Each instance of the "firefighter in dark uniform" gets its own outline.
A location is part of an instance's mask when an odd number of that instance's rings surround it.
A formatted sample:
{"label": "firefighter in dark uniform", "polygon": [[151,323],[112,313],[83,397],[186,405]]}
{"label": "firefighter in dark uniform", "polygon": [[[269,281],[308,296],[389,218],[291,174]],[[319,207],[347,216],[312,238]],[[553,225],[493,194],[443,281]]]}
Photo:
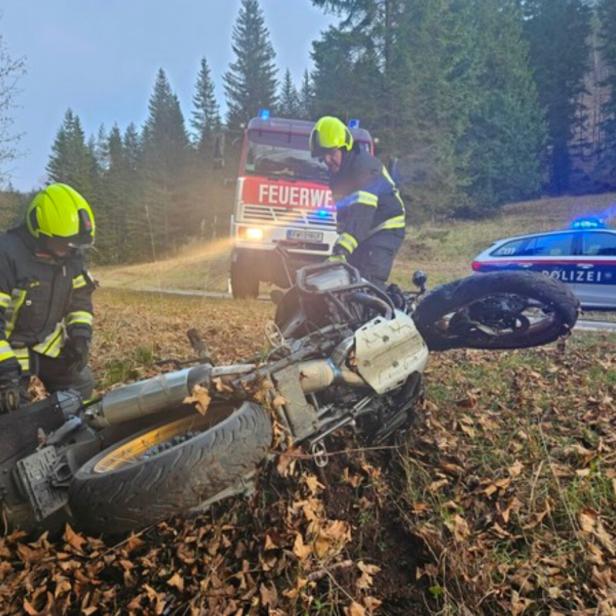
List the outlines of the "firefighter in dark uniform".
{"label": "firefighter in dark uniform", "polygon": [[95,223],[91,207],[78,192],[65,184],[52,184],[37,194],[27,209],[24,223],[0,236],[0,412],[12,411],[28,400],[27,389],[30,375],[38,375],[49,392],[74,388],[86,400],[92,395],[93,377],[87,365],[92,331],[93,314],[91,296],[95,286],[84,265],[83,250],[94,241]]}
{"label": "firefighter in dark uniform", "polygon": [[343,260],[358,268],[363,277],[384,289],[396,255],[404,239],[405,227],[405,209],[396,184],[383,164],[368,152],[353,144],[351,132],[344,123],[335,117],[325,116],[317,121],[310,136],[311,155],[324,161],[330,171],[330,185],[336,203],[338,236],[330,260]]}

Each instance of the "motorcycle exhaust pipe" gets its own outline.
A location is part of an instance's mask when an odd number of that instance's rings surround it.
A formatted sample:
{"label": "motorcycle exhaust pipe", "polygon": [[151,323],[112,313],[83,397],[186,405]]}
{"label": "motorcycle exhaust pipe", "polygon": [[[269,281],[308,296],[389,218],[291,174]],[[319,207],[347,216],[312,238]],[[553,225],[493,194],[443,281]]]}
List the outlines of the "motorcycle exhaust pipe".
{"label": "motorcycle exhaust pipe", "polygon": [[302,389],[305,394],[314,393],[322,390],[333,384],[342,383],[355,387],[369,387],[362,377],[345,366],[338,367],[331,359],[326,359],[322,360],[312,360],[303,362],[299,365],[300,375],[300,382]]}
{"label": "motorcycle exhaust pipe", "polygon": [[191,395],[196,384],[203,384],[206,388],[213,378],[244,374],[254,369],[255,365],[239,365],[213,368],[209,363],[164,374],[145,380],[120,387],[104,395],[101,401],[89,407],[85,414],[88,423],[97,428],[104,428],[157,413],[180,406],[185,398]]}

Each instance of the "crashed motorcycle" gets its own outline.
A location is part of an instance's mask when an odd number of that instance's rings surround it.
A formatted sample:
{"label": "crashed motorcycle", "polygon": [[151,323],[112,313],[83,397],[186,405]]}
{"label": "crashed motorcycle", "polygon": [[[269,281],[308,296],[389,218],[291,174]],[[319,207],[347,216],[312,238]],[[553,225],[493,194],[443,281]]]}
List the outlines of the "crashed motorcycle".
{"label": "crashed motorcycle", "polygon": [[241,364],[220,366],[205,361],[114,389],[99,399],[84,404],[75,392],[61,392],[0,418],[0,500],[5,526],[29,529],[58,528],[67,522],[90,533],[120,533],[153,524],[174,514],[200,511],[224,497],[250,490],[258,468],[282,449],[301,446],[319,466],[328,463],[328,436],[350,426],[366,444],[377,445],[400,435],[408,427],[422,396],[422,376],[430,351],[457,348],[510,349],[545,344],[569,333],[577,318],[578,302],[564,285],[547,277],[522,271],[475,275],[425,292],[425,275],[415,274],[416,292],[405,292],[392,285],[386,292],[362,279],[356,269],[344,263],[323,263],[299,269],[294,285],[277,301],[275,317],[265,328],[270,350]]}

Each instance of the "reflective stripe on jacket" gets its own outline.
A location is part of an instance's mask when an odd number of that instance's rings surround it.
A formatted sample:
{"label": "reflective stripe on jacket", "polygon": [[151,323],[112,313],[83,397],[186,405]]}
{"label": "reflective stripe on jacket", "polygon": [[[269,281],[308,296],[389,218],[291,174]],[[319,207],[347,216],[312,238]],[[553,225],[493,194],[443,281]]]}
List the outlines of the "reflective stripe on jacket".
{"label": "reflective stripe on jacket", "polygon": [[27,370],[29,350],[51,357],[58,357],[61,353],[64,341],[68,335],[91,337],[93,315],[91,295],[95,285],[84,267],[83,257],[78,253],[61,260],[54,259],[37,251],[36,243],[25,228],[19,227],[0,236],[0,361],[17,359],[23,370]]}
{"label": "reflective stripe on jacket", "polygon": [[404,237],[405,221],[405,207],[395,182],[383,164],[367,152],[356,150],[344,154],[342,166],[339,173],[332,177],[331,186],[336,202],[338,238],[334,247],[334,254],[344,253],[350,256],[364,240],[381,231],[391,231],[397,238]]}

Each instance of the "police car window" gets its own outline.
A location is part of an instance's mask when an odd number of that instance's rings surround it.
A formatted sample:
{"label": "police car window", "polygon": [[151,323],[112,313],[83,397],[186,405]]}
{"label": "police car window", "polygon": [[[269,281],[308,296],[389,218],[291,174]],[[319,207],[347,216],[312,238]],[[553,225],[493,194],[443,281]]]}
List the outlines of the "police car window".
{"label": "police car window", "polygon": [[491,256],[503,257],[514,256],[518,256],[523,247],[527,243],[527,239],[524,238],[505,243],[491,253]]}
{"label": "police car window", "polygon": [[585,233],[583,237],[582,248],[582,254],[585,256],[616,256],[616,234],[612,234],[603,232],[595,232],[591,233]]}
{"label": "police car window", "polygon": [[569,233],[558,234],[539,236],[530,239],[525,247],[517,256],[545,256],[549,257],[568,256],[573,256],[573,242],[574,234]]}

